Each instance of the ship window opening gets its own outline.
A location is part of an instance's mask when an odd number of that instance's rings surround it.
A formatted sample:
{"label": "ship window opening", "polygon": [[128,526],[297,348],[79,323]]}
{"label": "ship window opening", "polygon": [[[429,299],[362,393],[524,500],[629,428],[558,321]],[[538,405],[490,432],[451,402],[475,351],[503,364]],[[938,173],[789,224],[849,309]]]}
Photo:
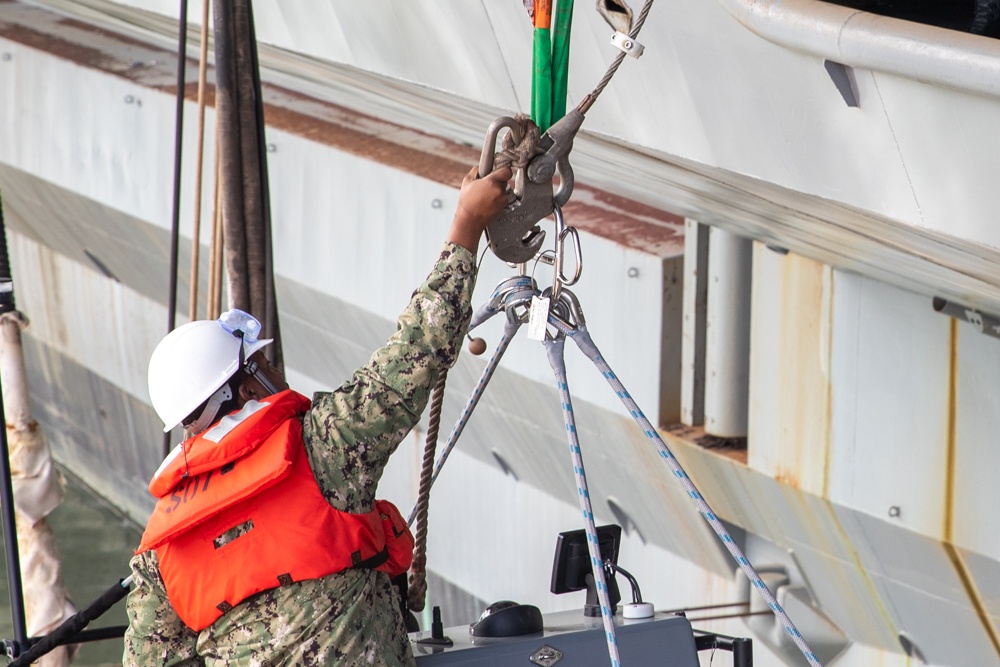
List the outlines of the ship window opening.
{"label": "ship window opening", "polygon": [[996,38],[1000,37],[1000,0],[824,0],[830,3],[893,18]]}

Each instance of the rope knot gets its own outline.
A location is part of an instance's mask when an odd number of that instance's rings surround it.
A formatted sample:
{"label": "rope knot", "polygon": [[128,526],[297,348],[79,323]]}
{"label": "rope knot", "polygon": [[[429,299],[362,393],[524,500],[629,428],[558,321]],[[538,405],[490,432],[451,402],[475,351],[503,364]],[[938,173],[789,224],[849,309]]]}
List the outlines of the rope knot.
{"label": "rope knot", "polygon": [[534,157],[545,152],[539,145],[541,136],[540,130],[527,114],[518,114],[515,118],[518,124],[517,129],[513,129],[504,136],[501,143],[501,150],[494,155],[494,168],[509,167],[513,169],[524,169]]}

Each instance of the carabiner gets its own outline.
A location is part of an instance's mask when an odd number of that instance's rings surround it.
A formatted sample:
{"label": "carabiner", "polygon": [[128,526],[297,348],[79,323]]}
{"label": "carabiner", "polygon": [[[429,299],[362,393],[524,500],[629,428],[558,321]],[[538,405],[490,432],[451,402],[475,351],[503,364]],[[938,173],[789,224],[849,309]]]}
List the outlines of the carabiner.
{"label": "carabiner", "polygon": [[[553,266],[553,282],[551,292],[552,301],[558,300],[560,292],[563,286],[570,286],[576,284],[582,273],[583,264],[581,247],[577,230],[573,227],[565,227],[560,205],[554,205],[553,213],[556,229],[556,238],[555,249],[550,258],[548,251],[539,257],[540,262]],[[568,237],[573,243],[575,265],[575,270],[572,278],[567,278],[563,272],[564,264],[565,242]]]}

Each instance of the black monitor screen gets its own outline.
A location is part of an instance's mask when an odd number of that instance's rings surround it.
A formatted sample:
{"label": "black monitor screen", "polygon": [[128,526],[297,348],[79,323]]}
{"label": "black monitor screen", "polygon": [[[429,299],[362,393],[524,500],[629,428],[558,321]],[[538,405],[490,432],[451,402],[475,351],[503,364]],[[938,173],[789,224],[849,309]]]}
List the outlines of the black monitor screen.
{"label": "black monitor screen", "polygon": [[[588,546],[586,531],[581,529],[562,533],[558,536],[552,573],[551,592],[557,595],[588,588],[587,575],[593,574]],[[602,560],[610,560],[613,564],[617,564],[621,532],[621,526],[615,524],[597,527],[597,535]]]}

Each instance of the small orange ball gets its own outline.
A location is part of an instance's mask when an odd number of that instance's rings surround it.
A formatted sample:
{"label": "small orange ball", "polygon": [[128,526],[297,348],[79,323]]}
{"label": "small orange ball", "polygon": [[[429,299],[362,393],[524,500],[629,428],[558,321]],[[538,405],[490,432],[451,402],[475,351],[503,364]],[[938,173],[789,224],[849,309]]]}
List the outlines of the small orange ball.
{"label": "small orange ball", "polygon": [[485,340],[477,337],[469,340],[468,345],[468,349],[471,354],[478,356],[483,354],[486,350],[487,346]]}

